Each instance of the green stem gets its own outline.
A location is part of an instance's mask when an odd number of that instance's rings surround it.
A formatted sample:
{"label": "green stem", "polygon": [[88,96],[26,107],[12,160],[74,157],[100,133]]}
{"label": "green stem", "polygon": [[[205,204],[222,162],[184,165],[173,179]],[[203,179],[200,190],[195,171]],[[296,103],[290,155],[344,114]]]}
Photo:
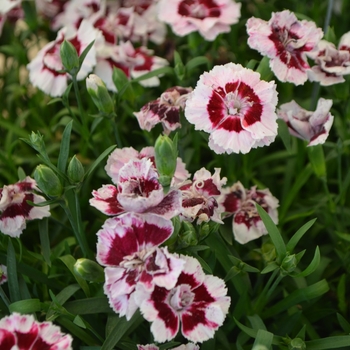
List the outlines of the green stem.
{"label": "green stem", "polygon": [[[263,308],[266,304],[268,300],[268,295],[269,297],[272,293],[269,292],[270,288],[273,282],[276,282],[279,278],[281,276],[277,276],[279,272],[279,269],[276,269],[272,274],[270,277],[263,290],[260,294],[255,304],[254,309],[256,313],[259,313]],[[274,284],[272,285],[275,285],[275,283]]]}
{"label": "green stem", "polygon": [[7,296],[3,290],[1,286],[0,287],[0,296],[8,309],[9,309],[9,307],[11,303]]}
{"label": "green stem", "polygon": [[111,121],[112,126],[116,142],[118,148],[122,148],[122,143],[118,129],[116,123],[116,118],[112,118]]}

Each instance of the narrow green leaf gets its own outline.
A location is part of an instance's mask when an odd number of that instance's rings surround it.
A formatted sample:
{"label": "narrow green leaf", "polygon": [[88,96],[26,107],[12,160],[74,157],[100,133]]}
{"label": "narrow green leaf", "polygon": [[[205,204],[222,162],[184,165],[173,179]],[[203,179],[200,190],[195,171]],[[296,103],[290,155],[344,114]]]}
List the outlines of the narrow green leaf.
{"label": "narrow green leaf", "polygon": [[26,175],[26,174],[23,169],[22,167],[18,167],[18,171],[17,172],[19,181],[23,181],[25,179]]}
{"label": "narrow green leaf", "polygon": [[196,67],[200,65],[202,65],[206,64],[208,69],[210,63],[209,59],[205,56],[198,56],[188,61],[185,66],[186,70],[189,72]]}
{"label": "narrow green leaf", "polygon": [[93,40],[84,50],[79,57],[79,71],[81,67],[86,56],[94,44],[95,42],[95,40]]}
{"label": "narrow green leaf", "polygon": [[346,335],[342,336],[336,336],[308,341],[305,342],[307,350],[325,350],[343,348],[348,348],[350,343],[350,335]]}
{"label": "narrow green leaf", "polygon": [[303,271],[302,272],[295,275],[291,275],[294,277],[305,277],[309,275],[316,270],[320,262],[320,255],[319,248],[317,245],[313,259],[307,268]]}
{"label": "narrow green leaf", "polygon": [[11,313],[16,312],[23,314],[28,314],[40,311],[42,310],[42,307],[39,299],[29,299],[27,300],[21,300],[11,304],[9,307],[9,310]]}
{"label": "narrow green leaf", "polygon": [[273,221],[272,220],[269,214],[267,214],[265,210],[258,204],[256,202],[256,206],[259,214],[264,224],[273,243],[276,249],[277,257],[281,262],[284,257],[285,257],[286,253],[286,247],[282,237],[277,227]]}
{"label": "narrow green leaf", "polygon": [[102,160],[117,147],[117,145],[113,145],[109,147],[95,160],[95,161],[90,167],[87,171],[85,175],[85,178],[88,178],[90,175]]}
{"label": "narrow green leaf", "polygon": [[272,262],[268,264],[261,272],[261,274],[265,274],[273,271],[278,268],[279,268],[279,264],[278,266],[276,262]]}
{"label": "narrow green leaf", "polygon": [[224,280],[226,282],[230,280],[241,272],[236,266],[233,266],[228,272],[225,277]]}
{"label": "narrow green leaf", "polygon": [[250,322],[253,329],[258,330],[266,330],[266,327],[263,321],[259,315],[256,314],[252,316],[247,316],[247,317]]}
{"label": "narrow green leaf", "polygon": [[57,168],[63,173],[65,173],[66,169],[66,167],[69,155],[70,143],[71,133],[73,124],[73,120],[71,120],[66,126],[63,132],[61,142],[59,155],[57,163]]}
{"label": "narrow green leaf", "polygon": [[174,72],[173,68],[169,67],[161,67],[163,68],[156,69],[150,72],[136,78],[132,79],[132,82],[137,82],[148,79],[153,77],[158,76],[169,74],[173,74]]}
{"label": "narrow green leaf", "polygon": [[54,98],[50,100],[47,104],[48,105],[54,104],[55,103],[63,101],[62,100],[62,98]]}
{"label": "narrow green leaf", "polygon": [[350,324],[341,314],[337,313],[337,318],[340,325],[344,331],[346,333],[350,333]]}
{"label": "narrow green leaf", "polygon": [[10,297],[11,302],[13,303],[18,301],[21,300],[18,280],[17,273],[17,264],[15,252],[12,242],[12,241],[9,237],[8,241],[7,254],[7,265],[8,285]]}
{"label": "narrow green leaf", "polygon": [[51,262],[50,258],[51,254],[50,241],[48,229],[48,218],[44,218],[38,222],[39,227],[39,231],[41,248],[42,253],[45,261],[48,265],[49,266],[51,266]]}
{"label": "narrow green leaf", "polygon": [[346,233],[342,233],[342,232],[335,231],[335,232],[337,235],[338,236],[342,239],[348,242],[350,242],[350,234]]}
{"label": "narrow green leaf", "polygon": [[78,315],[74,318],[73,323],[75,324],[81,328],[86,329],[86,326],[82,318]]}
{"label": "narrow green leaf", "polygon": [[285,121],[281,119],[277,119],[278,127],[278,134],[281,138],[285,147],[289,154],[293,153],[292,152],[292,149],[291,136],[287,125]]}
{"label": "narrow green leaf", "polygon": [[124,71],[118,68],[114,67],[113,69],[112,78],[114,84],[117,90],[118,96],[120,97],[124,96],[123,97],[130,100],[134,99],[134,94],[133,89],[131,83],[129,79],[124,72]]}
{"label": "narrow green leaf", "polygon": [[326,166],[323,148],[323,144],[321,144],[313,146],[307,148],[309,159],[312,165],[313,169],[315,173],[318,178],[325,178],[326,176]]}
{"label": "narrow green leaf", "polygon": [[273,340],[274,335],[271,333],[265,330],[261,329],[259,329],[256,336],[253,346],[252,350],[264,349],[262,348],[264,347],[267,349],[271,349],[271,347]]}
{"label": "narrow green leaf", "polygon": [[181,57],[177,51],[174,51],[174,70],[176,75],[179,80],[183,80],[185,76],[186,72],[186,69],[182,61]]}
{"label": "narrow green leaf", "polygon": [[344,314],[346,314],[347,310],[347,303],[346,284],[346,274],[343,274],[340,278],[338,284],[337,289],[338,307],[340,311]]}
{"label": "narrow green leaf", "polygon": [[111,308],[105,295],[104,297],[100,297],[81,299],[68,302],[65,305],[66,310],[71,313],[74,314],[86,315],[87,314],[108,313],[113,312]]}
{"label": "narrow green leaf", "polygon": [[309,221],[305,224],[293,235],[289,241],[286,246],[287,251],[291,254],[299,241],[308,230],[310,229],[317,219],[316,218]]}

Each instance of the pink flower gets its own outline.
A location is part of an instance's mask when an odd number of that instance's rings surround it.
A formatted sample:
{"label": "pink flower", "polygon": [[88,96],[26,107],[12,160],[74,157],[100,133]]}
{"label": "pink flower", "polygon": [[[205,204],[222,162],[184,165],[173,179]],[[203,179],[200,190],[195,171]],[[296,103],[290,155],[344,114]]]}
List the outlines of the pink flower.
{"label": "pink flower", "polygon": [[170,1],[164,0],[160,0],[159,5],[159,19],[170,25],[174,33],[180,36],[184,36],[192,32],[198,31],[207,40],[212,41],[221,33],[227,33],[231,30],[230,25],[237,23],[240,16],[240,10],[241,4],[230,0],[176,0]]}
{"label": "pink flower", "polygon": [[330,129],[333,123],[334,118],[330,111],[332,104],[332,100],[320,98],[317,104],[317,108],[314,112],[308,111],[302,108],[293,100],[280,106],[278,113],[279,117],[287,123],[290,134],[304,140],[308,141],[308,146],[314,146],[318,144],[323,144],[326,140],[329,134]]}
{"label": "pink flower", "polygon": [[[200,349],[199,346],[192,343],[188,343],[188,344],[179,346],[171,349],[169,350],[198,350]],[[159,350],[159,347],[154,344],[149,344],[147,345],[137,345],[138,349],[139,350]]]}
{"label": "pink flower", "polygon": [[237,182],[230,187],[223,189],[223,193],[218,200],[221,210],[227,213],[227,217],[233,214],[233,221],[232,225],[234,237],[237,242],[243,244],[267,234],[267,230],[256,208],[255,203],[258,203],[271,217],[274,223],[278,224],[278,214],[277,210],[278,204],[278,200],[274,197],[268,189],[258,190],[254,185],[250,190],[246,190],[240,182]]}
{"label": "pink flower", "polygon": [[299,21],[294,14],[288,10],[273,13],[271,19],[267,22],[261,19],[253,17],[247,20],[248,44],[251,48],[260,52],[261,54],[270,58],[270,67],[278,79],[283,82],[291,82],[297,85],[304,84],[307,79],[307,71],[310,67],[307,61],[306,55],[314,50],[322,37],[323,33],[321,29],[316,27],[315,23],[305,20]]}
{"label": "pink flower", "polygon": [[73,350],[71,344],[73,340],[69,334],[65,334],[60,331],[60,328],[54,325],[50,322],[37,322],[32,315],[21,315],[17,313],[13,313],[12,315],[4,317],[0,321],[0,348],[4,350],[18,349],[25,350],[39,349],[58,350]]}
{"label": "pink flower", "polygon": [[350,74],[350,31],[341,37],[338,48],[337,50],[334,44],[323,40],[321,40],[318,46],[318,50],[309,56],[315,60],[316,65],[311,68],[308,72],[309,81],[317,81],[323,86],[327,86],[343,82],[346,80],[342,77],[345,75]]}
{"label": "pink flower", "polygon": [[194,174],[193,181],[187,181],[179,188],[182,192],[182,205],[183,209],[180,217],[185,220],[192,221],[197,220],[197,224],[211,220],[219,223],[223,223],[221,219],[221,213],[218,209],[217,199],[221,193],[221,186],[225,184],[227,180],[225,177],[220,180],[220,169],[216,167],[213,176],[206,168],[202,168]]}
{"label": "pink flower", "polygon": [[217,277],[209,275],[205,275],[199,262],[194,258],[187,256],[180,255],[186,262],[174,288],[168,289],[159,286],[155,286],[153,291],[146,291],[142,286],[138,286],[135,297],[136,301],[140,304],[140,310],[146,320],[152,322],[151,331],[156,342],[163,342],[173,339],[178,332],[181,324],[181,331],[183,336],[193,342],[202,342],[213,337],[215,332],[223,323],[230,304],[230,297],[226,297],[227,291],[224,281]]}
{"label": "pink flower", "polygon": [[98,233],[97,254],[96,260],[102,265],[106,266],[105,271],[106,278],[104,288],[105,293],[108,297],[111,307],[122,316],[126,315],[127,320],[131,318],[138,306],[135,301],[134,296],[135,287],[140,282],[146,290],[153,290],[155,284],[169,289],[174,286],[185,262],[169,252],[164,248],[158,248],[173,232],[172,222],[159,216],[151,214],[134,214],[128,213],[117,217],[108,219]]}
{"label": "pink flower", "polygon": [[206,72],[201,75],[196,87],[186,102],[185,115],[189,122],[194,124],[196,130],[201,130],[210,133],[209,142],[209,147],[217,153],[247,153],[253,148],[269,144],[274,141],[277,134],[277,116],[275,112],[277,101],[276,83],[262,81],[259,74],[238,64],[229,63],[225,65],[215,66],[210,72]]}
{"label": "pink flower", "polygon": [[110,185],[106,185],[97,191],[93,191],[94,198],[90,199],[90,204],[98,209],[108,215],[116,215],[123,212],[152,213],[157,214],[169,219],[179,214],[182,208],[181,203],[181,192],[178,190],[171,190],[165,196],[162,185],[158,181],[158,174],[151,161],[146,158],[139,160],[131,160],[120,169],[116,183],[117,187]]}
{"label": "pink flower", "polygon": [[171,131],[175,130],[181,126],[180,121],[180,110],[184,109],[186,100],[193,88],[184,88],[176,85],[175,87],[169,88],[156,100],[150,102],[143,106],[140,112],[134,112],[134,114],[137,118],[141,129],[149,131],[158,123],[162,123],[165,134],[169,135]]}
{"label": "pink flower", "polygon": [[7,268],[6,266],[1,264],[0,267],[0,285],[6,282],[7,282]]}
{"label": "pink flower", "polygon": [[[109,155],[105,169],[107,173],[111,178],[114,183],[117,183],[120,169],[130,160],[134,160],[146,158],[151,160],[155,168],[155,161],[154,159],[155,155],[154,151],[154,147],[147,147],[143,148],[140,152],[131,147],[125,147],[121,149],[117,148]],[[179,156],[177,159],[177,164],[173,180],[171,186],[174,186],[186,180],[190,176],[189,172],[185,169],[185,165]]]}
{"label": "pink flower", "polygon": [[[29,73],[29,79],[32,84],[53,97],[62,96],[67,87],[67,82],[70,76],[66,73],[62,73],[63,67],[60,55],[60,46],[65,39],[69,41],[76,47],[79,56],[89,44],[98,37],[98,32],[88,21],[83,20],[80,25],[78,31],[72,28],[64,27],[58,32],[56,40],[47,44],[39,51],[37,55],[27,66]],[[77,79],[80,80],[84,79],[93,68],[96,63],[96,55],[94,45],[85,58],[81,68],[77,75]]]}
{"label": "pink flower", "polygon": [[12,185],[7,185],[0,189],[0,210],[1,214],[0,219],[0,231],[3,233],[12,237],[19,237],[22,232],[26,227],[26,220],[41,219],[50,216],[49,206],[40,207],[28,205],[27,201],[30,201],[34,203],[40,203],[45,201],[45,198],[35,193],[35,191],[39,192],[35,180],[27,176],[23,181],[20,181]]}

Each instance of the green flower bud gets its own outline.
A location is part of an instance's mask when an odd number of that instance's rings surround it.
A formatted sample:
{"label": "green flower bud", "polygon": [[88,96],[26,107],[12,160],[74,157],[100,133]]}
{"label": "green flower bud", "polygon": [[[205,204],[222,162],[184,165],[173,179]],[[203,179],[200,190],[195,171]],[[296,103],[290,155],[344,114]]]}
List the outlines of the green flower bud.
{"label": "green flower bud", "polygon": [[94,103],[99,111],[107,115],[114,113],[114,104],[112,99],[107,89],[105,84],[98,76],[94,74],[90,74],[86,80],[86,84],[87,90]]}
{"label": "green flower bud", "polygon": [[220,225],[221,224],[211,221],[207,222],[203,222],[199,227],[198,235],[200,241],[204,239],[213,232],[217,232]]}
{"label": "green flower bud", "polygon": [[274,261],[276,258],[276,251],[275,246],[271,243],[264,243],[261,248],[261,250],[262,256],[265,262],[268,263]]}
{"label": "green flower bud", "polygon": [[68,41],[64,40],[60,47],[60,55],[62,63],[65,69],[68,73],[72,75],[76,75],[78,73],[80,66],[78,53],[76,49],[72,43]]}
{"label": "green flower bud", "polygon": [[307,350],[305,342],[301,339],[299,338],[295,338],[294,340],[293,338],[288,346],[288,349],[291,350]]}
{"label": "green flower bud", "polygon": [[175,136],[173,141],[166,135],[160,135],[157,139],[155,145],[155,160],[157,169],[159,173],[159,181],[162,186],[166,187],[170,186],[171,181],[175,172],[177,161],[177,137]]}
{"label": "green flower bud", "polygon": [[62,187],[61,183],[59,179],[53,171],[52,169],[45,165],[38,165],[35,170],[34,175],[34,179],[35,179],[38,186],[43,193],[51,197],[57,197],[61,195],[62,191]]}
{"label": "green flower bud", "polygon": [[78,183],[82,181],[85,173],[84,170],[83,166],[77,157],[74,155],[69,163],[67,171],[67,174],[70,180],[74,183]]}
{"label": "green flower bud", "polygon": [[29,143],[38,153],[42,154],[46,154],[46,149],[45,144],[43,140],[43,135],[41,135],[39,131],[38,133],[33,132],[32,133],[29,137]]}
{"label": "green flower bud", "polygon": [[284,258],[280,267],[282,276],[283,275],[287,275],[294,271],[297,265],[297,260],[295,254],[291,255],[288,255]]}
{"label": "green flower bud", "polygon": [[184,248],[189,246],[193,246],[197,245],[198,242],[196,229],[194,227],[191,223],[187,221],[183,221],[181,225],[181,230],[179,236],[178,242],[179,244],[179,248]]}
{"label": "green flower bud", "polygon": [[74,266],[74,270],[75,274],[81,277],[85,280],[93,282],[98,282],[96,283],[104,282],[104,270],[100,265],[93,261],[85,258],[81,258],[76,261],[76,262]]}

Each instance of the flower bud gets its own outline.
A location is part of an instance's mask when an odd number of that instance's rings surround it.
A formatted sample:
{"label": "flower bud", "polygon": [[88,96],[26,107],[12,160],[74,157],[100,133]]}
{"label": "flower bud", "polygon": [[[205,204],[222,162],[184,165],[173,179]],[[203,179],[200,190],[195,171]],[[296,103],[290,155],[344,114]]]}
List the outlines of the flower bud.
{"label": "flower bud", "polygon": [[294,271],[297,265],[297,260],[295,254],[291,255],[288,255],[284,258],[280,267],[282,275],[287,275]]}
{"label": "flower bud", "polygon": [[183,221],[181,227],[182,225],[181,230],[179,236],[178,242],[179,244],[179,248],[185,248],[185,247],[197,245],[198,242],[196,230],[193,225],[189,222],[187,221]]}
{"label": "flower bud", "polygon": [[301,339],[299,338],[295,338],[294,340],[293,338],[288,346],[288,349],[291,350],[306,350],[306,346],[305,342]]}
{"label": "flower bud", "polygon": [[60,47],[60,55],[62,63],[63,66],[68,73],[72,75],[76,75],[78,73],[80,66],[79,61],[79,57],[76,49],[72,43],[66,40],[64,40]]}
{"label": "flower bud", "polygon": [[268,263],[274,261],[276,258],[276,251],[275,246],[271,243],[264,243],[261,248],[261,250],[262,256],[265,262]]}
{"label": "flower bud", "polygon": [[35,170],[34,174],[34,178],[38,186],[43,193],[51,197],[57,197],[61,195],[62,191],[62,187],[61,183],[59,179],[53,171],[52,169],[45,165],[38,165]]}
{"label": "flower bud", "polygon": [[67,174],[70,180],[74,183],[78,183],[82,181],[85,173],[84,170],[83,166],[77,157],[74,155],[69,163],[67,171]]}
{"label": "flower bud", "polygon": [[99,111],[107,115],[114,113],[114,104],[112,99],[107,89],[105,83],[101,79],[101,78],[94,74],[90,74],[86,80],[86,84],[87,90],[94,103]]}
{"label": "flower bud", "polygon": [[74,272],[85,280],[98,283],[104,281],[104,270],[100,265],[93,261],[85,258],[81,258],[76,261],[76,262],[74,266]]}
{"label": "flower bud", "polygon": [[157,139],[155,145],[155,157],[156,167],[159,173],[159,181],[163,187],[169,187],[175,171],[177,163],[177,140],[176,135],[173,142],[167,135],[160,135]]}
{"label": "flower bud", "polygon": [[29,144],[40,154],[46,154],[46,149],[45,144],[43,140],[43,135],[41,135],[39,131],[38,133],[32,132],[30,136],[29,137]]}

